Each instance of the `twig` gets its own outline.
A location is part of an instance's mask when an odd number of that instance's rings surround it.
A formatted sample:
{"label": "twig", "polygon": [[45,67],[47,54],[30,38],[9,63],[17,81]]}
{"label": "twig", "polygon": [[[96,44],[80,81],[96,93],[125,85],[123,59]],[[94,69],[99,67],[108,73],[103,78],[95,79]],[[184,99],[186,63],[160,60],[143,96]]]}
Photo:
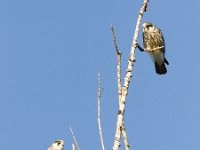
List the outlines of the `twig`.
{"label": "twig", "polygon": [[70,131],[72,135],[73,139],[75,143],[76,148],[79,150],[80,150],[80,148],[75,136],[71,127],[69,127],[70,129]]}
{"label": "twig", "polygon": [[101,109],[100,104],[102,92],[101,85],[100,77],[100,73],[98,70],[98,125],[100,140],[102,148],[102,150],[105,150],[104,145],[102,132],[101,123],[101,116],[100,107]]}
{"label": "twig", "polygon": [[139,31],[141,20],[144,13],[147,9],[148,4],[148,0],[144,0],[143,3],[143,4],[138,15],[138,17],[135,30],[133,39],[131,49],[129,58],[128,62],[128,66],[126,72],[126,74],[124,80],[124,84],[122,88],[122,94],[119,107],[117,122],[116,129],[115,138],[113,146],[113,150],[118,150],[120,145],[120,133],[121,129],[123,126],[124,115],[125,109],[126,97],[128,93],[128,90],[130,82],[132,76],[133,66],[135,61],[135,57],[134,56],[135,50],[137,46],[137,42]]}
{"label": "twig", "polygon": [[111,26],[112,36],[115,47],[117,54],[117,77],[118,89],[119,103],[120,104],[121,97],[122,93],[121,78],[121,57],[122,53],[120,52],[118,48],[115,34],[114,30],[114,26],[112,24]]}
{"label": "twig", "polygon": [[72,143],[72,150],[76,150],[75,147],[74,143],[73,145]]}
{"label": "twig", "polygon": [[130,146],[128,140],[127,134],[125,128],[124,121],[123,119],[121,130],[122,135],[124,140],[125,148],[126,150],[130,150]]}
{"label": "twig", "polygon": [[[118,90],[118,94],[119,106],[121,102],[122,91],[121,80],[121,57],[122,53],[120,52],[118,48],[115,34],[113,25],[111,26],[112,36],[113,40],[117,54],[117,74]],[[129,150],[130,146],[129,145],[127,136],[124,123],[124,119],[123,121],[122,126],[120,130],[122,134],[124,141],[126,150]]]}
{"label": "twig", "polygon": [[111,26],[112,36],[114,44],[117,54],[121,54],[120,50],[118,48],[115,35],[114,28],[112,24]]}

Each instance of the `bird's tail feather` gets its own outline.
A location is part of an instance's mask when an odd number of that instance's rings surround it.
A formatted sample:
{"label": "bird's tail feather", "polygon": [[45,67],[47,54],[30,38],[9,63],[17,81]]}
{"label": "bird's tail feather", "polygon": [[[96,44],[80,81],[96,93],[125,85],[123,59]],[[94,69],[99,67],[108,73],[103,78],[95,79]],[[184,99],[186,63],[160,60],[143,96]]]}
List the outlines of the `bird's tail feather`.
{"label": "bird's tail feather", "polygon": [[168,66],[169,64],[169,63],[167,59],[165,57],[164,59],[164,64],[165,62]]}
{"label": "bird's tail feather", "polygon": [[166,74],[167,72],[167,70],[164,63],[160,65],[160,64],[155,63],[155,67],[156,73],[161,75],[162,74]]}

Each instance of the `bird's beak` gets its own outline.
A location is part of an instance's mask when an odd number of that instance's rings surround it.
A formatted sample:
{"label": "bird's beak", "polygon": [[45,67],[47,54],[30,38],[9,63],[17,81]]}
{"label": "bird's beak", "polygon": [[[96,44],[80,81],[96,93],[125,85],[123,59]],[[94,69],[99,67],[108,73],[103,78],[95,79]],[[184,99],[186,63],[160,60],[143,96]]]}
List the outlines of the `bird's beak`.
{"label": "bird's beak", "polygon": [[143,23],[142,27],[143,25],[143,28],[146,28],[147,24],[145,23]]}

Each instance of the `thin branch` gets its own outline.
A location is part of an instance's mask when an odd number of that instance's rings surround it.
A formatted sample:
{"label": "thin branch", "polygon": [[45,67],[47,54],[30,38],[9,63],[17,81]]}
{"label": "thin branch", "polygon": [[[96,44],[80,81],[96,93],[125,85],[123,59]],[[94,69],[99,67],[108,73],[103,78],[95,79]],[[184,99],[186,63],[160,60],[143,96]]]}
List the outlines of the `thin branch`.
{"label": "thin branch", "polygon": [[119,107],[117,122],[116,129],[115,138],[113,146],[113,150],[118,150],[120,146],[120,133],[121,129],[123,126],[124,115],[125,109],[126,97],[128,93],[128,90],[130,82],[132,76],[133,66],[135,61],[135,57],[134,56],[135,50],[137,46],[137,42],[139,31],[140,26],[142,17],[144,13],[147,9],[148,4],[148,0],[144,0],[143,3],[143,4],[138,15],[138,17],[135,30],[133,39],[131,49],[129,58],[128,62],[128,66],[126,72],[126,74],[124,80],[124,84],[122,88],[122,94]]}
{"label": "thin branch", "polygon": [[114,44],[117,54],[120,54],[121,53],[119,49],[118,48],[115,35],[113,24],[112,26],[111,24],[112,36]]}
{"label": "thin branch", "polygon": [[[117,74],[118,90],[118,94],[119,106],[121,102],[120,103],[122,94],[121,77],[121,57],[122,53],[120,52],[118,48],[115,34],[114,30],[114,26],[113,25],[111,26],[112,36],[113,40],[117,54]],[[130,146],[129,145],[127,136],[124,123],[124,119],[122,125],[120,132],[121,131],[124,141],[126,150],[129,150]]]}
{"label": "thin branch", "polygon": [[122,135],[124,140],[125,148],[126,150],[130,150],[130,146],[128,140],[127,134],[125,128],[124,121],[123,119],[121,130]]}
{"label": "thin branch", "polygon": [[73,139],[75,143],[76,148],[79,150],[80,150],[80,148],[75,136],[71,127],[69,127],[70,129],[70,131],[72,135]]}
{"label": "thin branch", "polygon": [[112,36],[113,40],[117,54],[117,77],[118,89],[119,103],[120,103],[122,93],[121,78],[121,57],[122,53],[120,52],[118,48],[115,34],[114,30],[114,26],[113,25],[111,26]]}
{"label": "thin branch", "polygon": [[100,107],[101,109],[100,105],[102,92],[101,85],[100,77],[100,73],[98,70],[98,125],[100,140],[102,148],[102,150],[105,150],[104,145],[102,132],[101,123],[101,116]]}
{"label": "thin branch", "polygon": [[74,143],[73,145],[72,143],[72,150],[76,150],[75,147]]}

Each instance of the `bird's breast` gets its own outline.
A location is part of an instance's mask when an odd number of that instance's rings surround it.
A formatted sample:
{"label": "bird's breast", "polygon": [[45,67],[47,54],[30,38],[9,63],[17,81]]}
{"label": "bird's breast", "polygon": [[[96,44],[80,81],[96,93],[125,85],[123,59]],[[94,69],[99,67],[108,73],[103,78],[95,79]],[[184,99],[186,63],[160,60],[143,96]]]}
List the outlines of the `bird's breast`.
{"label": "bird's breast", "polygon": [[155,50],[157,51],[149,52],[148,52],[150,56],[154,63],[155,62],[159,64],[163,64],[164,60],[164,53],[160,50]]}

